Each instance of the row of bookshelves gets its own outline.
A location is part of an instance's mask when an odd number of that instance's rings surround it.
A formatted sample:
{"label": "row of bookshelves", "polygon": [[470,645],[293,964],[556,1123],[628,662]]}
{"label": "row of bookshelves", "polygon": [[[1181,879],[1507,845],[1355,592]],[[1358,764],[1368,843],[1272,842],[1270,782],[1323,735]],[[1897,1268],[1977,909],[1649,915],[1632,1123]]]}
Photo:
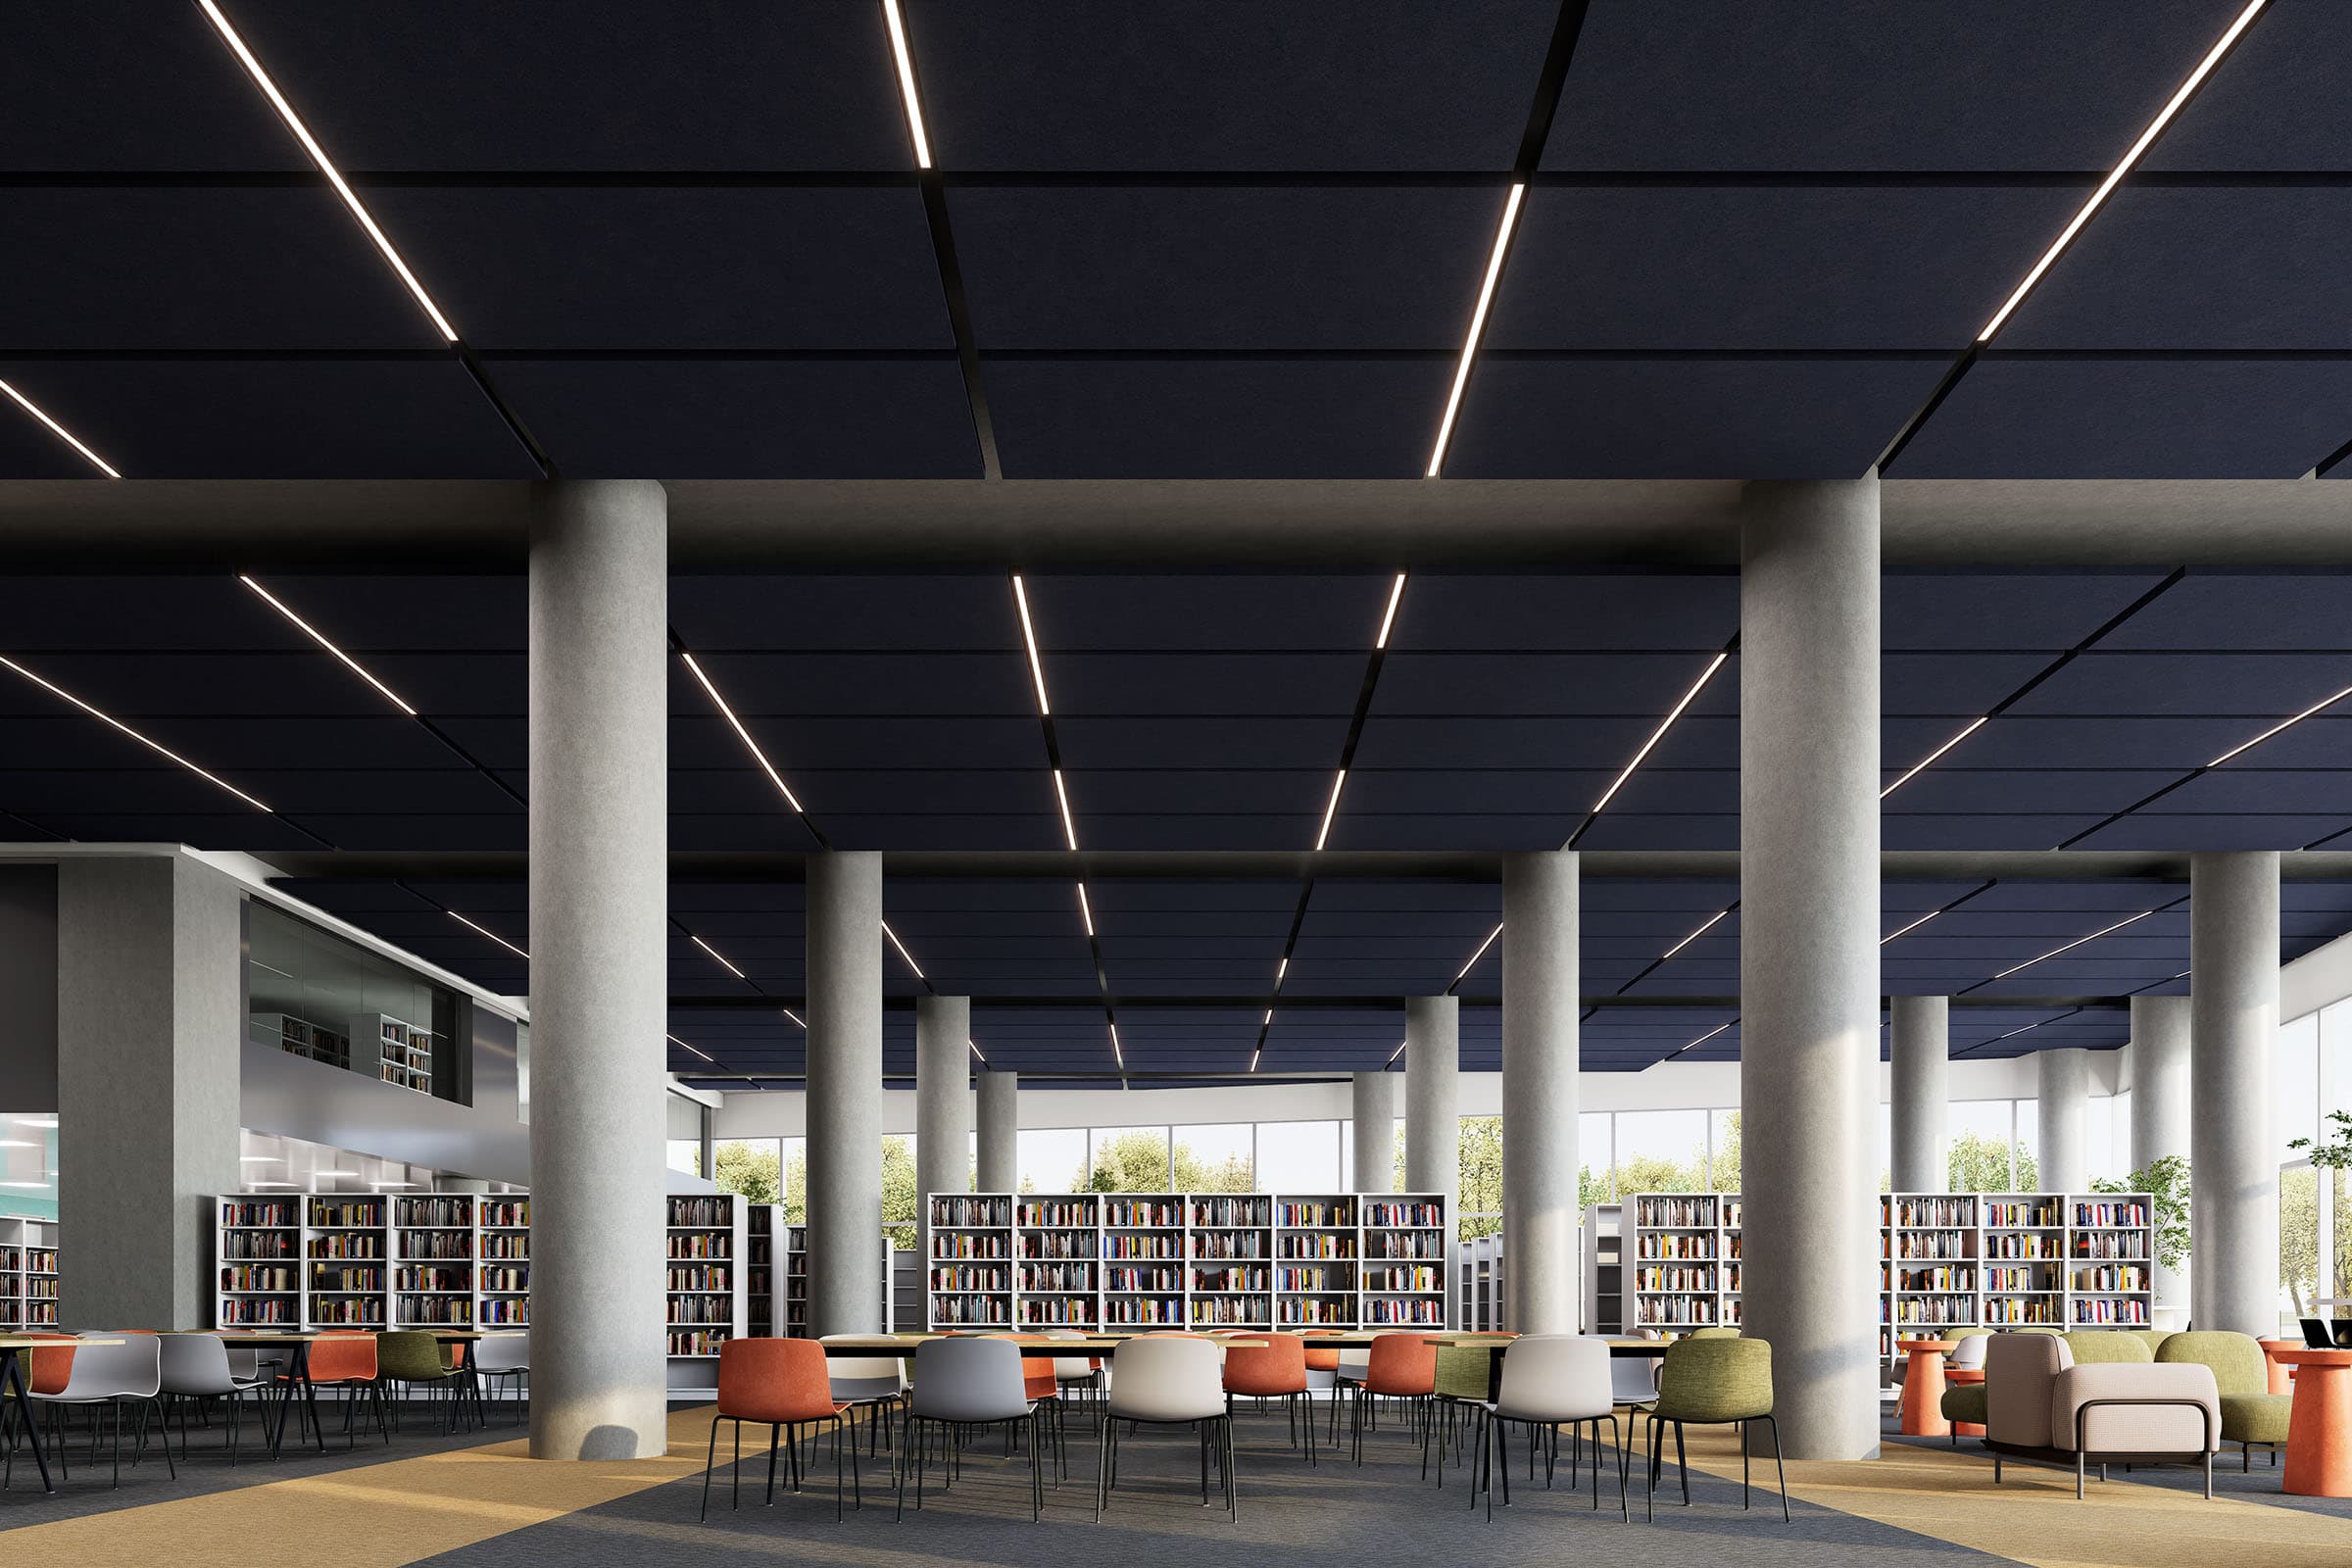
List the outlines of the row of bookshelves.
{"label": "row of bookshelves", "polygon": [[1013,1195],[929,1194],[930,1254],[925,1260],[925,1320],[932,1327],[1094,1327],[1118,1325],[1356,1326],[1373,1323],[1445,1323],[1446,1242],[1443,1198],[1418,1195],[1315,1194]]}
{"label": "row of bookshelves", "polygon": [[2149,1195],[1975,1194],[1892,1194],[1882,1197],[1881,1355],[1891,1359],[1896,1339],[1926,1331],[1965,1327],[2145,1327],[2153,1321],[2151,1200]]}
{"label": "row of bookshelves", "polygon": [[529,1199],[464,1194],[339,1196],[246,1193],[216,1198],[215,1326],[366,1326],[378,1328],[528,1324]]}
{"label": "row of bookshelves", "polygon": [[58,1322],[58,1225],[52,1221],[0,1217],[0,1331],[54,1327]]}

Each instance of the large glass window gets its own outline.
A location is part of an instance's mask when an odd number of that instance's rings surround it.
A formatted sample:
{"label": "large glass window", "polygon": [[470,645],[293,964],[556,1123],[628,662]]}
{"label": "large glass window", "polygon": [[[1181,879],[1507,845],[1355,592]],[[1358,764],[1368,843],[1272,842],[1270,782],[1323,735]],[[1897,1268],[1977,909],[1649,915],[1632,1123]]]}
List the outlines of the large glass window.
{"label": "large glass window", "polygon": [[2013,1166],[2014,1143],[2014,1104],[2010,1100],[1952,1102],[1947,1108],[1949,1191],[2004,1192],[2034,1190],[2030,1171],[2022,1181]]}
{"label": "large glass window", "polygon": [[1076,1173],[1068,1190],[1152,1193],[1173,1191],[1170,1129],[1165,1126],[1092,1129],[1088,1167]]}
{"label": "large glass window", "polygon": [[1710,1113],[1702,1109],[1621,1112],[1617,1115],[1615,1184],[1620,1195],[1641,1192],[1698,1192],[1707,1190],[1707,1146]]}
{"label": "large glass window", "polygon": [[1580,1114],[1579,1122],[1580,1197],[1580,1224],[1583,1206],[1613,1200],[1609,1180],[1613,1165],[1613,1114],[1605,1112]]}
{"label": "large glass window", "polygon": [[892,1135],[882,1139],[882,1221],[894,1248],[910,1250],[916,1246],[916,1225],[920,1200],[915,1152],[917,1140],[913,1135]]}
{"label": "large glass window", "polygon": [[385,957],[259,900],[249,900],[247,906],[247,1028],[252,1043],[420,1094],[470,1103],[470,1041],[459,1049],[457,996]]}
{"label": "large glass window", "polygon": [[1017,1134],[1016,1160],[1019,1187],[1022,1192],[1054,1193],[1083,1190],[1088,1166],[1088,1131],[1083,1128],[1065,1129],[1023,1129]]}
{"label": "large glass window", "polygon": [[2314,1012],[2286,1023],[2279,1031],[2279,1053],[2275,1066],[2273,1131],[2278,1158],[2283,1161],[2302,1157],[2286,1146],[2296,1139],[2315,1139],[2319,1131],[2319,1015]]}
{"label": "large glass window", "polygon": [[1462,1241],[1472,1240],[1500,1231],[1503,1201],[1502,1171],[1504,1125],[1501,1117],[1463,1117],[1459,1127],[1457,1234]]}
{"label": "large glass window", "polygon": [[751,1203],[767,1204],[782,1203],[784,1189],[782,1140],[776,1139],[725,1140],[714,1145],[714,1184],[719,1191],[741,1195]]}
{"label": "large glass window", "polygon": [[668,1169],[689,1175],[701,1176],[702,1148],[710,1112],[701,1102],[673,1093],[665,1097],[666,1141],[665,1146],[665,1162]]}
{"label": "large glass window", "polygon": [[2016,1135],[2015,1177],[2017,1191],[2026,1192],[2037,1191],[2040,1178],[2038,1163],[2039,1135],[2038,1122],[2038,1102],[2034,1100],[2019,1100],[2014,1102]]}
{"label": "large glass window", "polygon": [[1306,1193],[1346,1191],[1349,1178],[1342,1166],[1340,1152],[1342,1121],[1265,1123],[1256,1125],[1256,1182],[1260,1191]]}
{"label": "large glass window", "polygon": [[1175,1128],[1170,1157],[1174,1191],[1248,1192],[1256,1190],[1253,1123],[1190,1125]]}

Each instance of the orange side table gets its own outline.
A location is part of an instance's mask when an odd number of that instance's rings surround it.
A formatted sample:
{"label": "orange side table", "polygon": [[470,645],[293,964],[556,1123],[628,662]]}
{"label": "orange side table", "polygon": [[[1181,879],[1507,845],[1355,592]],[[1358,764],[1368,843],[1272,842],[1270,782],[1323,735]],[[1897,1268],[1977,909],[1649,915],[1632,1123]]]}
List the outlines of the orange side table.
{"label": "orange side table", "polygon": [[1908,1355],[1898,1429],[1907,1436],[1946,1437],[1951,1435],[1951,1424],[1941,1413],[1941,1398],[1946,1383],[1944,1357],[1956,1347],[1945,1340],[1900,1340],[1896,1347]]}
{"label": "orange side table", "polygon": [[2352,1349],[2320,1350],[2307,1348],[2270,1352],[2276,1361],[2297,1369],[2282,1488],[2286,1494],[2352,1498]]}
{"label": "orange side table", "polygon": [[2302,1340],[2265,1339],[2257,1341],[2266,1355],[2267,1393],[2274,1395],[2291,1394],[2292,1390],[2292,1370],[2275,1358],[2273,1351],[2299,1350],[2308,1348]]}
{"label": "orange side table", "polygon": [[[1946,1368],[1945,1378],[1953,1386],[1984,1384],[1985,1374],[1983,1368]],[[1984,1437],[1987,1434],[1984,1424],[1972,1422],[1956,1421],[1952,1423],[1952,1432],[1959,1437]]]}

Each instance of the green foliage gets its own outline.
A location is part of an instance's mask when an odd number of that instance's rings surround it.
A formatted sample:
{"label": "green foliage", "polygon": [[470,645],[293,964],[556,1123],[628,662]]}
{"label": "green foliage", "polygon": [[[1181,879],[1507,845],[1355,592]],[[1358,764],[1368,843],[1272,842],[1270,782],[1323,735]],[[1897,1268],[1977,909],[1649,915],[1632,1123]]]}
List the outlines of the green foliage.
{"label": "green foliage", "polygon": [[719,1192],[738,1194],[754,1204],[769,1204],[779,1202],[783,1180],[776,1140],[762,1140],[756,1142],[729,1141],[715,1145],[713,1182]]}
{"label": "green foliage", "polygon": [[2298,1138],[2288,1144],[2289,1151],[2306,1152],[2313,1166],[2340,1171],[2352,1169],[2352,1111],[2338,1109],[2328,1113],[2326,1120],[2334,1123],[2328,1142],[2320,1143],[2311,1138]]}
{"label": "green foliage", "polygon": [[1128,1129],[1098,1140],[1095,1145],[1093,1169],[1074,1172],[1072,1190],[1104,1193],[1214,1192],[1246,1193],[1252,1190],[1253,1173],[1250,1155],[1238,1152],[1213,1158],[1197,1151],[1179,1138],[1171,1149],[1167,1136],[1155,1129]]}
{"label": "green foliage", "polygon": [[2299,1315],[2314,1298],[2322,1294],[2317,1288],[2319,1278],[2318,1232],[2320,1173],[2315,1167],[2302,1166],[2279,1171],[2279,1285],[2295,1304]]}
{"label": "green foliage", "polygon": [[911,1250],[916,1245],[916,1228],[920,1198],[915,1157],[908,1140],[904,1137],[884,1137],[882,1149],[882,1225],[894,1248]]}
{"label": "green foliage", "polygon": [[2188,1257],[2190,1235],[2190,1191],[2189,1164],[2185,1157],[2166,1154],[2120,1179],[2092,1178],[2092,1191],[2104,1194],[2146,1193],[2152,1197],[2155,1239],[2156,1259],[2168,1270],[2181,1269]]}
{"label": "green foliage", "polygon": [[[1951,1141],[1949,1148],[1947,1191],[1958,1193],[1981,1192],[1988,1193],[2036,1192],[2039,1171],[2034,1155],[2020,1142],[2015,1147],[1969,1132]],[[2011,1165],[2013,1155],[2015,1163],[2014,1186]]]}

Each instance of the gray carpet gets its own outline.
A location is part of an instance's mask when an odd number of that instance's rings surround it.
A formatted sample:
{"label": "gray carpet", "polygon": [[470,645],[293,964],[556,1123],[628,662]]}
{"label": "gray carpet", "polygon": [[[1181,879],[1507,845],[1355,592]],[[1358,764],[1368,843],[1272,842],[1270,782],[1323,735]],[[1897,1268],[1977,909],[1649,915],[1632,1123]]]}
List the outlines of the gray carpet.
{"label": "gray carpet", "polygon": [[922,1510],[893,1523],[886,1460],[867,1460],[866,1508],[835,1524],[830,1453],[811,1454],[803,1494],[780,1492],[772,1509],[760,1503],[766,1463],[747,1432],[743,1508],[726,1507],[725,1437],[709,1524],[698,1523],[700,1476],[426,1560],[443,1568],[636,1568],[650,1558],[706,1564],[789,1562],[920,1568],[956,1561],[1018,1568],[1267,1567],[1267,1563],[1350,1565],[1457,1560],[1473,1552],[1482,1563],[1554,1565],[1567,1554],[1603,1554],[1613,1564],[1685,1566],[1697,1561],[1855,1568],[1933,1562],[1939,1568],[2006,1561],[1800,1502],[1784,1524],[1775,1492],[1760,1487],[1743,1514],[1738,1484],[1693,1474],[1691,1508],[1683,1508],[1670,1467],[1655,1525],[1642,1524],[1638,1457],[1631,1473],[1634,1523],[1619,1522],[1611,1463],[1600,1514],[1591,1510],[1590,1479],[1571,1496],[1564,1453],[1554,1492],[1527,1483],[1524,1447],[1516,1451],[1511,1505],[1472,1512],[1462,1471],[1449,1472],[1444,1490],[1419,1478],[1420,1447],[1392,1426],[1370,1437],[1362,1469],[1327,1452],[1316,1469],[1290,1447],[1281,1416],[1244,1416],[1237,1424],[1241,1517],[1230,1524],[1221,1504],[1200,1506],[1196,1441],[1188,1430],[1151,1431],[1123,1441],[1119,1486],[1101,1525],[1093,1524],[1094,1435],[1073,1419],[1069,1479],[1049,1493],[1043,1523],[1030,1523],[1028,1460],[1004,1457],[1001,1437],[967,1448],[960,1480],[943,1494],[935,1467]]}

